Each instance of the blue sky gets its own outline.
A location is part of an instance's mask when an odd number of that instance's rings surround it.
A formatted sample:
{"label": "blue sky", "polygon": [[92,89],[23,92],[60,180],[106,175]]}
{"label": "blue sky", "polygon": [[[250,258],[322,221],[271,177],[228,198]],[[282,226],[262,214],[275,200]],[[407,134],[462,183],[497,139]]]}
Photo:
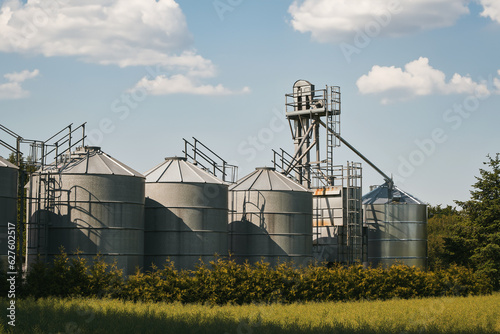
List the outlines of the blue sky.
{"label": "blue sky", "polygon": [[[284,95],[291,92],[296,79],[306,79],[318,86],[339,85],[342,93],[342,135],[386,173],[392,174],[400,187],[431,204],[453,204],[453,200],[466,200],[487,155],[500,151],[499,111],[500,97],[500,0],[463,1],[459,0],[353,1],[329,0],[274,1],[225,0],[195,1],[181,0],[87,1],[53,0],[21,1],[0,1],[0,97],[1,123],[26,138],[45,139],[70,123],[77,125],[86,122],[90,141],[134,169],[144,172],[167,156],[182,155],[183,138],[197,137],[226,159],[239,165],[240,178],[259,166],[271,165],[271,149],[294,150],[290,132],[284,116]],[[363,163],[364,188],[384,180]],[[347,160],[360,161],[346,147],[336,150],[335,163],[344,164]],[[0,147],[0,156],[9,153]]]}

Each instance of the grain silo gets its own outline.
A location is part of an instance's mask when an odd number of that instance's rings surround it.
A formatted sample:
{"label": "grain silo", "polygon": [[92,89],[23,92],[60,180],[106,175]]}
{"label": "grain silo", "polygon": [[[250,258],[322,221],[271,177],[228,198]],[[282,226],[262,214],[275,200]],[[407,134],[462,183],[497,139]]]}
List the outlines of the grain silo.
{"label": "grain silo", "polygon": [[167,259],[172,260],[178,269],[195,269],[200,259],[206,263],[215,259],[214,255],[227,256],[228,250],[227,220],[228,216],[228,186],[214,176],[182,158],[169,158],[146,173],[146,210],[145,251],[145,266],[149,267],[152,263],[161,268]]}
{"label": "grain silo", "polygon": [[418,199],[388,182],[387,182],[363,196],[364,221],[368,229],[368,262],[375,266],[379,264],[387,266],[397,262],[426,269],[427,257],[427,205]]}
{"label": "grain silo", "polygon": [[5,267],[7,262],[8,246],[8,235],[9,227],[17,226],[17,206],[18,184],[18,167],[8,161],[2,157],[0,157],[0,248],[1,246],[0,255],[0,259],[3,266]]}
{"label": "grain silo", "polygon": [[248,260],[251,264],[262,259],[274,265],[280,261],[292,261],[297,265],[304,265],[312,259],[312,194],[308,189],[270,168],[258,168],[253,172],[240,180],[234,185],[230,187],[230,195],[231,207],[229,231],[230,235],[230,251],[239,263]]}
{"label": "grain silo", "polygon": [[30,218],[28,228],[28,268],[38,255],[50,261],[59,253],[61,245],[70,256],[80,251],[80,256],[89,259],[100,253],[107,262],[117,261],[118,268],[122,269],[125,275],[134,274],[136,267],[143,267],[144,231],[144,176],[103,152],[99,147],[85,147],[77,150],[66,157],[65,161],[50,165],[33,174],[27,187],[29,200],[28,213]]}

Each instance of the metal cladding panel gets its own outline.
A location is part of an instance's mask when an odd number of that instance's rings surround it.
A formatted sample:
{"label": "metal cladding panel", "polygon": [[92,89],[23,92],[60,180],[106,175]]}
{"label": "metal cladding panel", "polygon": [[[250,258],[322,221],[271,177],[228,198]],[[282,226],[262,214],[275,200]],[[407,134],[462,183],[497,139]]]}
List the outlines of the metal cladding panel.
{"label": "metal cladding panel", "polygon": [[398,203],[413,204],[421,204],[425,205],[426,204],[414,196],[395,186],[391,187],[387,182],[380,186],[379,186],[363,196],[362,199],[362,204],[385,204],[397,200]]}
{"label": "metal cladding panel", "polygon": [[[205,231],[223,232],[227,234],[227,209],[195,208],[171,208],[147,207],[146,212],[146,218],[145,231],[154,231],[158,233],[165,232]],[[225,224],[221,223],[222,220]]]}
{"label": "metal cladding panel", "polygon": [[62,228],[52,226],[49,230],[49,242],[48,255],[57,255],[62,245],[67,253],[74,253],[78,250],[87,255],[95,255],[100,252],[104,257],[123,256],[143,256],[143,230],[134,230],[103,228],[99,229],[95,228],[83,228],[79,225],[76,225],[72,228],[68,227]]}
{"label": "metal cladding panel", "polygon": [[8,243],[7,235],[8,227],[8,223],[12,223],[17,225],[17,211],[18,179],[18,168],[0,156],[0,258],[3,264],[7,264],[7,258],[8,251],[7,247]]}
{"label": "metal cladding panel", "polygon": [[229,228],[230,238],[230,250],[237,262],[241,263],[246,261],[255,262],[262,259],[274,265],[281,261],[292,261],[297,265],[302,265],[312,259],[312,194],[307,191],[303,192],[295,191],[265,191],[251,190],[249,191],[231,191],[233,210],[231,216],[234,220],[230,222]]}
{"label": "metal cladding panel", "polygon": [[342,234],[342,226],[318,226],[320,227],[313,226],[313,249],[314,257],[317,261],[322,262],[340,262],[344,261],[342,250],[342,241],[344,236]]}
{"label": "metal cladding panel", "polygon": [[338,195],[340,196],[323,196],[316,198],[315,205],[315,210],[316,208],[325,209],[342,209],[343,207],[343,200],[342,196]]}
{"label": "metal cladding panel", "polygon": [[249,190],[264,191],[280,191],[303,192],[308,192],[308,190],[301,185],[279,173],[278,173],[272,168],[263,167],[265,168],[258,168],[253,172],[239,180],[236,184],[230,187],[229,191],[245,191]]}
{"label": "metal cladding panel", "polygon": [[310,221],[311,216],[308,214],[290,214],[268,213],[260,214],[250,213],[252,214],[247,213],[241,221],[236,219],[236,222],[248,222],[252,224],[237,225],[238,229],[234,227],[229,228],[232,234],[241,233],[245,235],[252,234],[253,226],[257,226],[261,232],[271,236],[276,235],[288,235],[305,236],[310,237],[312,232]]}
{"label": "metal cladding panel", "polygon": [[[153,182],[182,182],[183,180],[183,176],[181,172],[180,166],[174,166],[178,163],[172,160],[166,162],[166,168],[164,169],[157,169],[159,170],[155,171],[155,174],[151,175],[155,179],[157,179]],[[151,178],[150,178],[148,174],[147,178],[147,182],[149,183]],[[155,177],[157,173],[159,173],[158,178]]]}
{"label": "metal cladding panel", "polygon": [[166,158],[165,161],[145,173],[146,183],[201,183],[222,184],[224,183],[211,174],[201,169],[195,165],[187,161],[183,158]]}
{"label": "metal cladding panel", "polygon": [[[154,182],[158,182],[163,175],[165,174],[168,169],[169,165],[173,162],[172,161],[166,162],[168,161],[165,161],[146,172],[144,174],[146,178],[146,182],[149,183]],[[172,175],[166,176],[170,179],[176,179],[181,180],[180,171],[172,169],[173,172],[177,172],[176,175]]]}
{"label": "metal cladding panel", "polygon": [[[369,244],[369,252],[368,259],[371,260],[377,261],[381,259],[391,259],[403,261],[407,258],[417,258],[426,259],[426,240],[379,240],[375,243]],[[373,240],[369,240],[369,242]]]}
{"label": "metal cladding panel", "polygon": [[111,175],[73,174],[63,174],[61,177],[61,185],[65,191],[61,193],[62,201],[103,202],[120,202],[144,205],[145,192],[144,187],[144,179],[140,177],[133,177],[117,175]]}
{"label": "metal cladding panel", "polygon": [[18,167],[14,165],[8,161],[0,157],[0,198],[17,198],[18,184]]}
{"label": "metal cladding panel", "polygon": [[418,266],[425,268],[427,253],[427,206],[420,204],[370,204],[364,206],[365,216],[365,222],[368,228],[368,261],[373,265],[377,265],[381,263],[384,265],[400,262],[409,265],[414,265],[418,262]]}
{"label": "metal cladding panel", "polygon": [[245,220],[231,222],[229,226],[230,230],[230,247],[231,253],[237,263],[243,263],[246,261],[253,263],[263,260],[270,263],[271,265],[275,265],[279,262],[292,261],[297,265],[303,265],[312,259],[312,239],[310,234],[294,233],[270,233],[264,228],[257,226],[253,222]]}
{"label": "metal cladding panel", "polygon": [[381,222],[377,223],[370,223],[368,227],[368,234],[369,240],[427,240],[427,230],[425,222]]}
{"label": "metal cladding panel", "polygon": [[[147,257],[154,256],[167,258],[171,256],[212,256],[218,254],[223,256],[227,256],[227,232],[207,231],[180,231],[164,233],[152,231],[145,232],[148,241],[145,245],[145,250]],[[221,253],[221,249],[225,249],[225,251]],[[215,234],[219,234],[218,238]]]}
{"label": "metal cladding panel", "polygon": [[177,269],[193,270],[201,257],[206,263],[215,259],[215,254],[222,256],[228,256],[228,237],[227,230],[228,208],[228,185],[219,183],[157,182],[159,183],[146,183],[146,221],[145,244],[145,263],[149,266],[152,262],[161,267],[168,258],[174,262]]}
{"label": "metal cladding panel", "polygon": [[315,225],[324,226],[329,226],[333,225],[338,226],[343,226],[344,224],[343,213],[344,209],[343,200],[342,196],[314,196],[313,204],[314,206],[314,213],[318,215],[318,216],[314,218]]}
{"label": "metal cladding panel", "polygon": [[188,208],[206,208],[223,209],[227,210],[228,206],[228,186],[223,184],[193,183],[146,183],[146,196],[150,199],[148,203],[148,207]]}
{"label": "metal cladding panel", "polygon": [[212,256],[216,253],[220,255],[227,255],[227,231],[201,230],[194,231],[186,230],[180,231],[170,231],[166,232],[150,231],[145,232],[146,237],[149,241],[145,243],[145,251],[148,256],[164,256],[165,258],[169,256],[182,256],[186,255],[205,256]]}
{"label": "metal cladding panel", "polygon": [[17,166],[1,156],[0,157],[0,168],[9,168],[17,170],[20,169]]}
{"label": "metal cladding panel", "polygon": [[[261,189],[268,190],[272,190],[272,186],[270,178],[270,173],[265,173],[262,169],[259,173],[264,175],[262,175],[254,179],[247,180],[246,182],[242,183],[243,186],[247,182],[252,182],[250,189],[256,189],[263,190]],[[279,185],[282,186],[283,184],[281,181]]]}
{"label": "metal cladding panel", "polygon": [[[342,195],[346,193],[346,188],[339,186],[315,189],[313,199],[314,212],[313,225],[313,251],[315,260],[319,262],[341,262],[345,260],[343,252],[344,248],[342,236],[339,237],[339,233],[346,222],[344,220],[345,202],[346,198]],[[351,196],[355,193],[350,191]]]}
{"label": "metal cladding panel", "polygon": [[144,230],[144,206],[140,204],[113,202],[96,202],[92,203],[86,202],[71,202],[58,204],[58,213],[51,217],[49,226],[60,227],[71,227],[76,226],[82,228],[112,228],[135,229]]}
{"label": "metal cladding panel", "polygon": [[384,222],[385,220],[385,211],[386,209],[385,204],[369,204],[363,206],[364,218],[364,222],[369,223]]}
{"label": "metal cladding panel", "polygon": [[86,148],[72,154],[69,162],[56,165],[49,165],[43,170],[46,172],[52,171],[52,172],[56,171],[61,174],[102,174],[142,177],[144,176],[100,150],[100,148]]}
{"label": "metal cladding panel", "polygon": [[[90,258],[100,252],[106,262],[113,262],[116,258],[119,264],[118,268],[123,270],[125,275],[134,274],[136,266],[142,267],[144,254],[144,177],[129,176],[113,174],[80,174],[66,173],[58,174],[50,173],[50,177],[54,178],[57,185],[54,199],[53,208],[43,206],[38,210],[36,203],[32,201],[28,240],[29,242],[28,267],[36,258],[35,249],[38,243],[38,250],[41,255],[47,254],[49,260],[57,253],[62,245],[69,254],[77,250],[81,251],[81,256]],[[28,191],[33,196],[37,196],[40,177],[34,174],[31,179]],[[47,227],[48,233],[44,232],[43,228],[38,231],[37,222]],[[42,186],[41,198],[45,197],[45,187]],[[41,176],[47,178],[46,173]]]}
{"label": "metal cladding panel", "polygon": [[239,213],[259,213],[264,212],[269,213],[298,214],[302,213],[312,216],[312,194],[308,192],[273,191],[272,191],[232,191],[233,206],[233,210]]}
{"label": "metal cladding panel", "polygon": [[396,204],[392,205],[386,205],[386,221],[391,222],[416,222],[427,223],[427,205],[404,205],[406,204],[399,205]]}

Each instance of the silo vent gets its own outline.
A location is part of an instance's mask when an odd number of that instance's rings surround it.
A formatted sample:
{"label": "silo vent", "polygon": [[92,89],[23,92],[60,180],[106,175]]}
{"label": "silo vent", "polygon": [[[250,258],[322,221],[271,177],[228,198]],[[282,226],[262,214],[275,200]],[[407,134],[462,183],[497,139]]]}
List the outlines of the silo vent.
{"label": "silo vent", "polygon": [[87,152],[97,152],[101,151],[101,147],[99,146],[86,146],[85,149]]}
{"label": "silo vent", "polygon": [[165,161],[175,160],[180,161],[187,161],[187,158],[183,157],[179,157],[175,156],[177,157],[165,157]]}
{"label": "silo vent", "polygon": [[264,170],[275,171],[275,168],[273,167],[256,167],[255,170]]}

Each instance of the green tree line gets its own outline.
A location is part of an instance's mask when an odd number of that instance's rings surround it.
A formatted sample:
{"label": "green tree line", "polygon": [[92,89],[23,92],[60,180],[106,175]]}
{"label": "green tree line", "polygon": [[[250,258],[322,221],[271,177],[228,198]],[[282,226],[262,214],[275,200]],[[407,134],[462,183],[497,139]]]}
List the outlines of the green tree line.
{"label": "green tree line", "polygon": [[498,152],[494,157],[488,156],[488,160],[483,164],[487,167],[479,170],[480,175],[476,177],[476,181],[472,186],[470,199],[466,201],[455,201],[458,207],[447,206],[443,208],[439,205],[429,208],[428,235],[428,250],[429,266],[431,270],[449,267],[451,265],[458,265],[470,268],[488,277],[496,290],[500,290],[500,158]]}

